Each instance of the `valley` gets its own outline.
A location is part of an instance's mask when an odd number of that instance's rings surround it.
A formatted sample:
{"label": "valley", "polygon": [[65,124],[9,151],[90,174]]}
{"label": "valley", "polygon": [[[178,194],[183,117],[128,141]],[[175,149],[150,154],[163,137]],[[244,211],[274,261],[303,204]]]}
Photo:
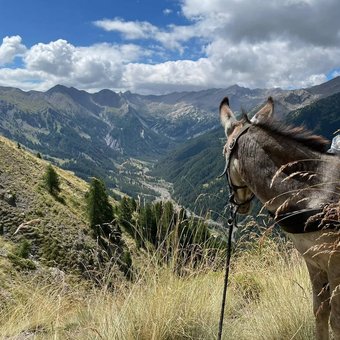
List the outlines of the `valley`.
{"label": "valley", "polygon": [[[230,99],[231,105],[235,112],[248,111],[252,115],[250,108],[258,107],[271,94],[275,99],[276,116],[280,119],[296,124],[305,124],[316,132],[325,134],[327,138],[332,138],[334,124],[338,124],[338,98],[340,91],[340,76],[326,83],[306,89],[289,90],[273,89],[249,89],[235,85],[225,89],[212,89],[195,92],[177,92],[164,95],[141,95],[128,92],[121,93],[105,90],[93,93],[58,85],[45,92],[30,91],[26,92],[13,88],[0,87],[0,133],[32,151],[41,155],[44,159],[73,172],[87,181],[93,176],[102,178],[116,197],[127,195],[134,197],[142,196],[149,201],[162,197],[172,198],[196,213],[205,213],[210,210],[221,210],[224,195],[221,182],[215,178],[223,167],[223,160],[220,154],[224,136],[221,132],[217,110],[220,99],[227,95]],[[329,109],[333,110],[329,120],[327,113]]]}

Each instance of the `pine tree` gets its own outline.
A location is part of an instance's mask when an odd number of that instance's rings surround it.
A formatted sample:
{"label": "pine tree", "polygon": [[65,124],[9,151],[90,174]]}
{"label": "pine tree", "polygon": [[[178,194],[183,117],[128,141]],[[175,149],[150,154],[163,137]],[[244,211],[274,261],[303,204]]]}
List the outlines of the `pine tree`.
{"label": "pine tree", "polygon": [[140,215],[140,225],[142,230],[143,236],[146,240],[150,242],[154,245],[156,244],[157,228],[156,222],[154,216],[151,205],[150,203],[146,203],[145,206],[141,208]]}
{"label": "pine tree", "polygon": [[45,186],[50,194],[55,195],[57,195],[60,191],[60,184],[58,175],[54,169],[51,164],[49,164],[46,169],[44,177],[44,180]]}
{"label": "pine tree", "polygon": [[161,219],[162,220],[163,209],[163,205],[162,201],[159,201],[155,203],[152,208],[156,226],[157,231],[156,240],[156,246],[158,247],[162,242],[165,237],[163,234]]}
{"label": "pine tree", "polygon": [[161,221],[161,225],[163,238],[167,237],[168,234],[173,230],[175,223],[175,213],[173,205],[171,201],[167,201],[163,206],[163,209]]}
{"label": "pine tree", "polygon": [[136,235],[135,234],[135,230],[131,222],[132,218],[132,215],[133,211],[137,208],[133,207],[132,200],[125,196],[121,199],[118,210],[118,216],[120,225],[132,236]]}
{"label": "pine tree", "polygon": [[95,231],[98,235],[100,230],[96,230],[96,226],[105,223],[111,222],[113,219],[113,209],[110,203],[104,182],[100,179],[96,178],[92,178],[89,190],[86,196],[87,202],[87,208],[90,225]]}

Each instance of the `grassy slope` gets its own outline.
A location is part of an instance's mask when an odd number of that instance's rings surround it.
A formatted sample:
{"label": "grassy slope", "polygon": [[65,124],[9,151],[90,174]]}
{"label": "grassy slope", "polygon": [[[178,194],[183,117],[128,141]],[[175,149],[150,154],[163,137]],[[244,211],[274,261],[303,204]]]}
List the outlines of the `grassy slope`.
{"label": "grassy slope", "polygon": [[[96,243],[92,238],[86,221],[85,194],[88,188],[87,184],[69,172],[56,168],[61,184],[61,191],[57,199],[47,192],[43,185],[43,177],[47,163],[29,152],[22,149],[18,149],[17,145],[0,136],[0,239],[12,247],[12,251],[3,250],[0,261],[8,261],[8,254],[17,253],[24,241],[29,244],[29,258],[39,270],[40,266],[56,267],[67,272],[78,273],[96,270],[96,260],[93,250],[97,248]],[[3,197],[10,194],[15,196],[15,206],[9,205]],[[16,233],[18,226],[28,222],[32,224],[24,226]],[[20,267],[20,263],[15,264]]]}
{"label": "grassy slope", "polygon": [[[188,269],[186,277],[175,275],[171,266],[161,267],[148,255],[144,260],[142,273],[134,284],[120,281],[113,293],[103,288],[96,288],[89,291],[71,288],[63,281],[53,284],[45,282],[39,283],[33,278],[24,284],[12,288],[10,295],[16,299],[5,298],[5,305],[0,316],[0,334],[4,336],[30,336],[37,340],[62,339],[148,340],[177,339],[214,339],[217,333],[223,280],[223,271],[212,271],[209,265],[193,270]],[[287,339],[305,340],[313,338],[313,320],[311,302],[310,285],[304,263],[296,253],[287,249],[285,254],[280,251],[275,243],[267,242],[232,259],[231,279],[225,316],[224,339],[252,340]]]}

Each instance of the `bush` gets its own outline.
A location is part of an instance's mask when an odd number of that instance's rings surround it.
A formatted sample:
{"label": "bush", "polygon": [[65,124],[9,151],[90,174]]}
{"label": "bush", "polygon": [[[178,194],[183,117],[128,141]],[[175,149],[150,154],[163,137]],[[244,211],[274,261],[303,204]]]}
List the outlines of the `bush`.
{"label": "bush", "polygon": [[15,255],[16,255],[22,258],[28,258],[31,248],[31,244],[28,240],[24,239],[19,245],[15,253]]}

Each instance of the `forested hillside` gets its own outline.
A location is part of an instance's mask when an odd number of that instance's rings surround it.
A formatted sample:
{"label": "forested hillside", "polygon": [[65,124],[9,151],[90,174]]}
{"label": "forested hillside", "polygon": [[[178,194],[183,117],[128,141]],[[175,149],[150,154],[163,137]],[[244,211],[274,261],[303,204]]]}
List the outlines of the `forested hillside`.
{"label": "forested hillside", "polygon": [[337,93],[322,99],[310,105],[295,111],[291,112],[287,116],[287,121],[295,125],[303,125],[317,134],[323,135],[330,140],[334,137],[334,133],[340,128],[340,93]]}
{"label": "forested hillside", "polygon": [[218,128],[201,136],[191,140],[163,159],[159,161],[154,170],[154,174],[164,178],[168,181],[173,183],[174,197],[181,204],[189,208],[199,214],[206,214],[210,212],[215,219],[218,214],[222,212],[227,200],[227,194],[226,177],[218,178],[224,167],[225,162],[222,151],[225,140],[223,129]]}

